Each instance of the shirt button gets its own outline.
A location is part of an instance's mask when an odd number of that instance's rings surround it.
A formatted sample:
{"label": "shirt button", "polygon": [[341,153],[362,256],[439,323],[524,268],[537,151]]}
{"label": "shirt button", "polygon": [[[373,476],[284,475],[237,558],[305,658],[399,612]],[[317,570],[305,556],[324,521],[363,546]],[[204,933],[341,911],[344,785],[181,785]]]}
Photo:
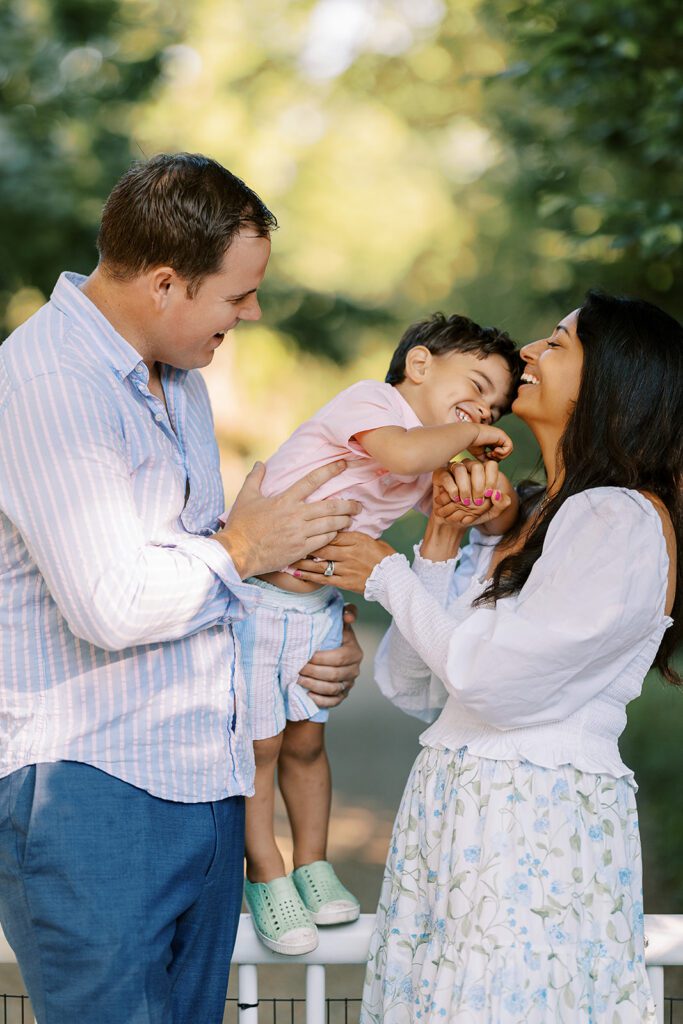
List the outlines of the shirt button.
{"label": "shirt button", "polygon": [[157,422],[162,422],[164,419],[164,415],[160,412],[158,412],[154,417]]}

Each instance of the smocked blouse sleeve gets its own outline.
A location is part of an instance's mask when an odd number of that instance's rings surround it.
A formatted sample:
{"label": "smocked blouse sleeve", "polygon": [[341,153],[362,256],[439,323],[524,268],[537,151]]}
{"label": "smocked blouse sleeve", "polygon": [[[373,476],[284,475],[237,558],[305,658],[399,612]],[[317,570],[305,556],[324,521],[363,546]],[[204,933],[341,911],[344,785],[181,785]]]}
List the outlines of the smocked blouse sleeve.
{"label": "smocked blouse sleeve", "polygon": [[[435,720],[446,702],[448,693],[443,683],[431,670],[422,657],[393,622],[379,646],[374,665],[375,680],[382,694],[404,712],[429,723]],[[476,570],[478,545],[470,542],[456,558],[442,562],[434,562],[421,556],[421,544],[415,546],[412,572],[421,584],[425,597],[439,609],[444,609],[455,588],[454,572],[461,586],[466,585]],[[406,569],[407,563],[403,555],[389,556]]]}
{"label": "smocked blouse sleeve", "polygon": [[455,621],[430,597],[407,566],[385,560],[375,574],[369,597],[380,601],[394,617],[394,623],[460,705],[501,730],[562,720],[585,704],[622,672],[662,622],[667,576],[667,558],[659,517],[653,506],[634,491],[600,487],[569,498],[549,527],[542,556],[538,559],[518,596],[498,601],[495,608],[473,608],[461,621]]}

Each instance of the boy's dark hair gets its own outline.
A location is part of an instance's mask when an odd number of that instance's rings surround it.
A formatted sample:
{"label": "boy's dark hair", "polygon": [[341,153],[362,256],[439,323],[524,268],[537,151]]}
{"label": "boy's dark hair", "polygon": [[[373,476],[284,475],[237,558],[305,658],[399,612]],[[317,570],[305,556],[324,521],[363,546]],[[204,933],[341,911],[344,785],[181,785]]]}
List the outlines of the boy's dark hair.
{"label": "boy's dark hair", "polygon": [[[385,381],[393,385],[402,382],[405,378],[406,357],[409,350],[417,346],[424,346],[431,353],[438,356],[454,352],[473,352],[482,359],[492,355],[499,355],[508,363],[512,376],[509,398],[511,402],[524,367],[515,343],[507,333],[494,327],[483,327],[466,317],[455,314],[448,317],[438,311],[428,318],[413,324],[405,331],[392,357]],[[509,403],[503,411],[508,411]]]}
{"label": "boy's dark hair", "polygon": [[173,155],[163,154],[133,165],[116,184],[105,203],[97,243],[100,259],[111,276],[125,281],[152,267],[167,265],[188,281],[188,295],[195,294],[203,278],[219,270],[225,253],[241,228],[247,225],[265,238],[277,227],[277,220],[258,196],[240,179],[214,160],[198,154],[181,153]]}

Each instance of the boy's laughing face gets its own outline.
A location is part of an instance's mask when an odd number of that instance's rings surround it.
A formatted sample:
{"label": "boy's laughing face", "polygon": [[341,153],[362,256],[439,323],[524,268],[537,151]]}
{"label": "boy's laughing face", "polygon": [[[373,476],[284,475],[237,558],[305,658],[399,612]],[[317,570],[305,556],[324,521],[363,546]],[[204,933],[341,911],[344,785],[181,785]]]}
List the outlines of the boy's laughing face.
{"label": "boy's laughing face", "polygon": [[496,422],[508,407],[513,385],[512,373],[508,364],[502,356],[495,354],[482,358],[475,352],[455,352],[442,355],[430,355],[424,366],[424,376],[413,403],[416,412],[425,426],[432,426],[459,421],[490,424]]}

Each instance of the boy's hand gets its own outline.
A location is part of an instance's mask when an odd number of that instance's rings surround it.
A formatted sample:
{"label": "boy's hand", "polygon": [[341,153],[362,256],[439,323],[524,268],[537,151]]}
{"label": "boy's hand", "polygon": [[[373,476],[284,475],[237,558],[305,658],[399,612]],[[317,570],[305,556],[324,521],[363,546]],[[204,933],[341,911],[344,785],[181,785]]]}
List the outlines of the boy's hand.
{"label": "boy's hand", "polygon": [[467,447],[471,454],[481,462],[492,459],[500,461],[510,455],[514,447],[511,439],[504,431],[497,427],[481,424],[476,439]]}
{"label": "boy's hand", "polygon": [[475,525],[479,526],[499,516],[511,506],[512,498],[504,491],[509,490],[508,481],[500,471],[497,462],[489,459],[485,462],[465,460],[436,471],[433,477],[434,491],[434,512],[436,517],[454,525],[470,526]]}

